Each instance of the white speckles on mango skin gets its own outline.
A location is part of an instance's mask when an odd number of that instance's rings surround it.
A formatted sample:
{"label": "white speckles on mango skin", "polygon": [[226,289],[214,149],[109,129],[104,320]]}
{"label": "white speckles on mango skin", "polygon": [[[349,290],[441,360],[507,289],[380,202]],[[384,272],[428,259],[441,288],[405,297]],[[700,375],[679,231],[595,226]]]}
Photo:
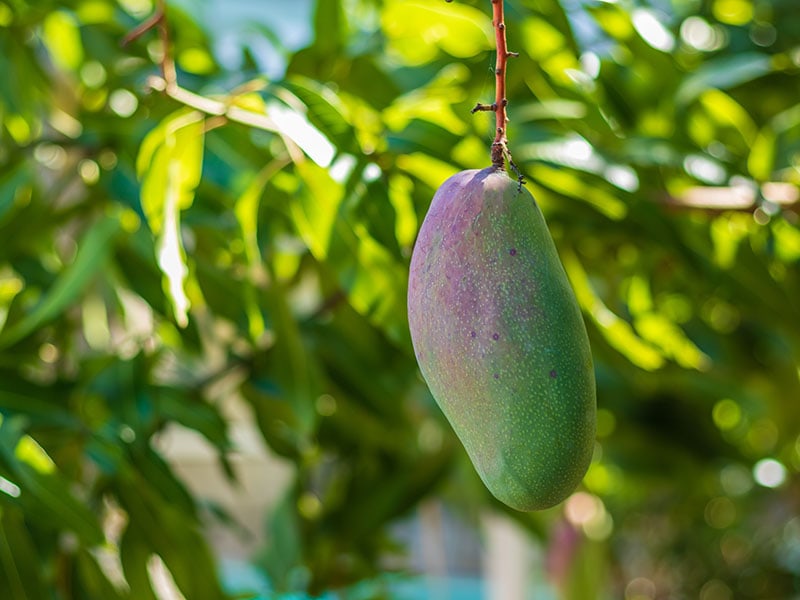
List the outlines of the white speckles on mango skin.
{"label": "white speckles on mango skin", "polygon": [[457,433],[485,484],[498,499],[519,510],[537,510],[557,504],[574,490],[587,470],[594,444],[596,403],[592,360],[583,319],[543,218],[530,193],[502,172],[491,169],[463,171],[447,180],[438,190],[422,225],[411,261],[408,298],[409,323],[418,363],[434,397]]}

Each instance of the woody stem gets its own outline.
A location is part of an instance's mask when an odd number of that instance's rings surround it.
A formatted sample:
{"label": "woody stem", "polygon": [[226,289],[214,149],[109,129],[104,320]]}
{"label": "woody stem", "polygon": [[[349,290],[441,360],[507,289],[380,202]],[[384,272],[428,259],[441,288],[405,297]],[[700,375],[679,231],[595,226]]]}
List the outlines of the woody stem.
{"label": "woody stem", "polygon": [[504,0],[492,0],[493,6],[493,24],[495,31],[497,56],[495,69],[496,83],[495,109],[496,117],[496,133],[491,152],[492,165],[496,168],[504,169],[504,158],[507,146],[507,136],[506,129],[508,120],[506,110],[508,102],[506,96],[506,68],[508,56],[504,18]]}

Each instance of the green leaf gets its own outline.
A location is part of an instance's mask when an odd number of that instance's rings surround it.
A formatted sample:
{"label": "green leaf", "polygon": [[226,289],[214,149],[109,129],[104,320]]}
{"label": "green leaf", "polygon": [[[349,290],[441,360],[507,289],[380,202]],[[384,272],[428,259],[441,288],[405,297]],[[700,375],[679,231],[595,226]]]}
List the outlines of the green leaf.
{"label": "green leaf", "polygon": [[562,259],[564,266],[574,290],[581,309],[590,316],[609,345],[614,348],[636,365],[644,370],[651,371],[662,367],[665,362],[664,356],[655,348],[637,336],[630,324],[611,311],[597,295],[592,286],[588,276],[576,255],[572,252],[563,252]]}
{"label": "green leaf", "polygon": [[[79,427],[81,421],[74,414],[58,403],[52,402],[47,399],[40,398],[24,393],[3,389],[8,385],[9,381],[3,381],[0,385],[0,413],[9,414],[25,415],[34,418],[38,427],[45,424],[66,429],[75,429]],[[58,393],[53,389],[42,388],[42,395]]]}
{"label": "green leaf", "polygon": [[10,306],[13,300],[24,288],[24,282],[9,266],[4,267],[0,267],[0,331],[2,331],[7,319]]}
{"label": "green leaf", "polygon": [[440,49],[457,58],[471,58],[491,47],[491,24],[486,12],[462,3],[445,3],[402,0],[392,0],[387,2],[381,16],[383,30],[388,39],[390,52],[401,57],[406,64],[415,65],[423,64],[435,58]]}
{"label": "green leaf", "polygon": [[144,600],[157,600],[152,588],[148,573],[148,564],[152,551],[148,545],[145,537],[142,533],[140,526],[128,527],[124,531],[120,544],[120,558],[125,578],[129,586],[132,598]]}
{"label": "green leaf", "polygon": [[260,202],[266,187],[272,177],[286,165],[287,161],[275,159],[266,165],[253,179],[236,201],[234,212],[240,227],[250,276],[247,284],[244,300],[249,326],[249,333],[252,340],[258,340],[265,331],[265,325],[258,298],[260,291],[260,283],[263,279],[263,269],[262,258],[258,240],[258,218]]}
{"label": "green leaf", "polygon": [[758,181],[768,181],[772,175],[775,161],[777,137],[770,127],[768,126],[761,129],[756,136],[753,142],[747,162],[748,170],[753,177]]}
{"label": "green leaf", "polygon": [[25,338],[39,328],[57,317],[76,300],[93,278],[97,276],[100,269],[109,256],[113,247],[112,241],[122,228],[117,217],[106,217],[91,227],[80,241],[74,260],[62,271],[54,283],[44,294],[41,300],[34,309],[20,320],[8,326],[0,335],[0,349],[6,348]]}
{"label": "green leaf", "polygon": [[581,600],[592,597],[598,597],[598,590],[606,589],[606,580],[609,574],[608,550],[605,544],[580,537],[576,541],[577,547],[574,551],[564,583],[563,600]]}
{"label": "green leaf", "polygon": [[137,159],[137,174],[141,181],[141,202],[148,224],[156,239],[157,262],[163,274],[165,291],[172,304],[175,319],[179,326],[185,327],[188,323],[188,313],[190,302],[185,290],[185,283],[189,273],[181,232],[181,211],[187,209],[193,203],[195,191],[201,179],[203,158],[204,118],[201,113],[188,109],[181,109],[167,117],[143,139]]}
{"label": "green leaf", "polygon": [[334,180],[326,170],[309,161],[304,161],[294,164],[302,183],[300,193],[290,205],[291,215],[297,227],[298,232],[314,256],[320,261],[324,261],[327,255],[339,208],[344,196],[344,191],[341,185]]}
{"label": "green leaf", "polygon": [[40,569],[41,559],[37,554],[34,544],[25,522],[23,514],[18,508],[0,503],[0,590],[4,590],[4,596],[16,600],[38,600],[46,597],[45,588]]}
{"label": "green leaf", "polygon": [[0,180],[0,223],[9,214],[15,206],[17,198],[19,198],[24,190],[30,190],[31,173],[28,163],[21,162],[6,173]]}
{"label": "green leaf", "polygon": [[302,439],[310,436],[316,423],[316,413],[314,402],[322,392],[320,385],[320,374],[313,355],[309,351],[305,344],[295,316],[292,312],[285,290],[278,282],[274,282],[267,293],[267,304],[272,328],[275,335],[275,344],[271,351],[271,368],[273,381],[276,386],[276,400],[287,403],[291,409],[293,431]]}
{"label": "green leaf", "polygon": [[104,600],[121,600],[128,596],[122,594],[109,580],[101,569],[93,556],[85,549],[80,549],[76,557],[78,573],[82,583],[82,586],[89,598],[101,598]]}
{"label": "green leaf", "polygon": [[314,48],[322,57],[332,58],[338,55],[341,50],[342,42],[344,38],[343,32],[345,23],[345,16],[341,2],[317,1],[314,17],[314,25],[316,36]]}
{"label": "green leaf", "polygon": [[686,105],[697,98],[705,91],[711,89],[729,89],[762,77],[773,71],[771,56],[752,52],[725,56],[708,61],[695,71],[677,88],[675,98],[678,105]]}
{"label": "green leaf", "polygon": [[352,126],[346,117],[346,110],[341,99],[329,88],[307,77],[296,75],[287,80],[285,87],[308,107],[308,120],[341,152],[358,153],[359,149]]}
{"label": "green leaf", "polygon": [[[163,501],[148,479],[138,474],[134,474],[125,481],[120,483],[118,490],[119,500],[130,517],[129,526],[139,528],[137,534],[150,550],[149,554],[157,554],[163,561],[183,595],[194,600],[222,600],[226,597],[221,588],[212,554],[200,531],[200,524],[192,514]],[[132,565],[141,577],[141,560],[145,551],[137,544],[136,564]]]}
{"label": "green leaf", "polygon": [[291,491],[283,496],[279,503],[271,511],[267,527],[269,538],[268,545],[262,557],[264,567],[271,580],[273,586],[280,590],[290,591],[293,587],[292,574],[298,572],[297,567],[302,565],[303,534],[297,513],[295,492]]}
{"label": "green leaf", "polygon": [[83,61],[83,47],[78,24],[71,13],[61,10],[50,12],[43,24],[42,37],[53,61],[60,69],[76,71]]}
{"label": "green leaf", "polygon": [[28,463],[20,455],[20,445],[31,439],[23,433],[23,421],[18,418],[5,418],[0,424],[0,465],[5,465],[12,478],[22,491],[19,501],[30,513],[44,520],[54,527],[72,530],[87,547],[102,543],[104,537],[96,516],[84,503],[77,500],[70,490],[70,485],[53,466],[39,470],[37,462]]}

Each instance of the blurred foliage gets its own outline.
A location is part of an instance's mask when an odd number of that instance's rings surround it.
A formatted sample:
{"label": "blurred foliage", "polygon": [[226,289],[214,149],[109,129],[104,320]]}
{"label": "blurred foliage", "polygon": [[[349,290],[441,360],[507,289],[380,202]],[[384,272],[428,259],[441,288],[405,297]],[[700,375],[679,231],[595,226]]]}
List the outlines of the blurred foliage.
{"label": "blurred foliage", "polygon": [[[151,0],[1,0],[0,5],[0,561],[0,591],[9,598],[152,598],[152,565],[162,563],[188,600],[226,597],[201,527],[219,511],[191,494],[159,452],[158,438],[169,425],[194,429],[217,451],[221,468],[236,486],[225,400],[213,383],[231,377],[235,388],[224,393],[244,398],[269,449],[294,465],[294,482],[270,518],[268,546],[258,560],[277,589],[319,591],[347,585],[382,571],[381,558],[398,551],[388,528],[424,498],[437,494],[469,520],[493,506],[418,375],[404,317],[407,265],[415,235],[436,187],[455,170],[487,166],[492,117],[468,109],[493,97],[493,44],[488,1],[330,0],[260,3],[176,0],[168,5],[169,49],[152,30],[123,48],[120,40],[154,11]],[[800,227],[800,19],[795,0],[506,0],[508,46],[522,55],[509,65],[510,147],[545,213],[588,322],[596,365],[600,413],[596,456],[580,492],[546,514],[511,514],[561,557],[564,598],[617,597],[784,598],[800,591]],[[164,51],[177,60],[179,93],[158,91]],[[578,536],[573,550],[558,541],[562,525]]]}

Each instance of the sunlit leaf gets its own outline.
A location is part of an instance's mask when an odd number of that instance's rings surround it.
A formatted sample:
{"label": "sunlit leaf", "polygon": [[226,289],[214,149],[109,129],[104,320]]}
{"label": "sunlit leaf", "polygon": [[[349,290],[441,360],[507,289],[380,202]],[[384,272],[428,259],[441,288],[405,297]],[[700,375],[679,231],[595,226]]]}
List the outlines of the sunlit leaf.
{"label": "sunlit leaf", "polygon": [[328,251],[340,204],[344,196],[344,191],[341,185],[334,180],[327,171],[308,161],[294,164],[303,181],[301,192],[290,207],[291,213],[299,233],[315,257],[320,260],[324,260]]}
{"label": "sunlit leaf", "polygon": [[24,282],[13,270],[8,267],[0,268],[0,331],[2,331],[6,321],[8,314],[9,307],[14,298],[24,289]]}
{"label": "sunlit leaf", "polygon": [[259,283],[263,282],[264,276],[262,268],[262,259],[258,241],[258,213],[261,199],[265,188],[272,176],[286,165],[284,161],[274,160],[263,168],[253,179],[238,199],[234,208],[234,213],[240,226],[244,243],[245,254],[250,270],[250,278],[246,300],[246,310],[249,322],[250,337],[255,340],[261,336],[265,329],[264,320],[260,310],[257,296],[259,288]]}
{"label": "sunlit leaf", "polygon": [[392,338],[400,340],[407,338],[405,322],[397,317],[403,314],[405,299],[406,273],[385,248],[378,243],[361,227],[355,227],[355,233],[358,243],[356,258],[357,267],[346,285],[351,303],[356,310],[374,322],[385,327]]}
{"label": "sunlit leaf", "polygon": [[571,252],[566,252],[562,254],[564,266],[575,292],[579,304],[584,312],[590,316],[609,345],[618,351],[634,364],[641,368],[649,371],[657,369],[664,365],[665,359],[661,352],[639,337],[635,332],[630,324],[615,314],[606,306],[593,289],[586,273],[577,256]]}
{"label": "sunlit leaf", "polygon": [[84,51],[77,22],[71,14],[62,10],[50,12],[44,22],[42,35],[44,42],[55,64],[66,70],[75,70],[79,68],[83,60]]}
{"label": "sunlit leaf", "polygon": [[776,134],[769,128],[765,126],[756,136],[752,144],[747,164],[750,174],[756,179],[762,181],[768,180],[771,176],[773,171],[776,154]]}
{"label": "sunlit leaf", "polygon": [[333,143],[339,152],[355,152],[359,150],[352,126],[348,120],[347,110],[342,101],[333,90],[305,77],[295,76],[286,81],[286,88],[307,106],[309,120],[324,135]]}
{"label": "sunlit leaf", "polygon": [[531,179],[544,187],[573,198],[587,202],[609,218],[616,220],[622,219],[627,214],[627,207],[625,203],[599,186],[586,183],[576,174],[564,169],[558,169],[541,164],[533,166],[530,170]]}
{"label": "sunlit leaf", "polygon": [[464,100],[464,96],[460,86],[468,76],[468,70],[462,65],[450,65],[442,70],[427,86],[412,91],[396,100],[384,113],[384,118],[388,126],[394,130],[402,130],[414,119],[423,119],[453,133],[462,134],[466,132],[468,128],[466,122],[454,112],[453,105]]}
{"label": "sunlit leaf", "polygon": [[741,53],[736,55],[718,58],[709,61],[692,73],[680,86],[676,92],[676,102],[684,105],[689,103],[698,97],[705,91],[711,89],[728,89],[757,79],[771,72],[773,68],[770,57],[764,54],[752,53]]}
{"label": "sunlit leaf", "polygon": [[181,211],[190,207],[202,173],[204,130],[204,118],[199,112],[183,108],[163,120],[143,141],[137,159],[137,172],[141,181],[141,201],[143,210],[151,230],[156,237],[156,248],[158,264],[164,276],[164,287],[173,307],[176,322],[181,326],[187,326],[190,302],[186,292],[186,280],[189,275],[189,269],[181,235]]}
{"label": "sunlit leaf", "polygon": [[745,147],[749,148],[756,133],[756,125],[746,110],[729,95],[716,89],[703,92],[699,97],[700,102],[719,124],[734,126],[741,136]]}
{"label": "sunlit leaf", "polygon": [[752,227],[752,221],[749,215],[732,213],[715,219],[711,226],[711,235],[714,246],[714,260],[722,268],[730,268],[734,265],[738,248],[741,242],[746,239]]}
{"label": "sunlit leaf", "polygon": [[390,179],[389,186],[389,198],[396,215],[395,228],[395,232],[396,238],[401,247],[410,248],[417,234],[418,221],[411,196],[413,185],[409,178],[398,174]]}
{"label": "sunlit leaf", "polygon": [[382,26],[390,40],[390,50],[400,56],[409,64],[420,64],[432,59],[440,49],[455,57],[462,58],[471,57],[490,48],[491,27],[486,13],[475,8],[463,4],[455,3],[447,4],[400,0],[391,0],[382,12]]}
{"label": "sunlit leaf", "polygon": [[458,169],[451,165],[422,153],[415,153],[408,155],[402,155],[397,158],[397,163],[400,168],[424,183],[432,189],[435,190],[448,178],[456,173]]}
{"label": "sunlit leaf", "polygon": [[661,350],[664,355],[674,360],[683,367],[704,371],[708,370],[711,365],[710,357],[699,349],[697,345],[686,335],[682,329],[663,314],[649,312],[638,316],[633,320],[636,330],[642,338]]}

